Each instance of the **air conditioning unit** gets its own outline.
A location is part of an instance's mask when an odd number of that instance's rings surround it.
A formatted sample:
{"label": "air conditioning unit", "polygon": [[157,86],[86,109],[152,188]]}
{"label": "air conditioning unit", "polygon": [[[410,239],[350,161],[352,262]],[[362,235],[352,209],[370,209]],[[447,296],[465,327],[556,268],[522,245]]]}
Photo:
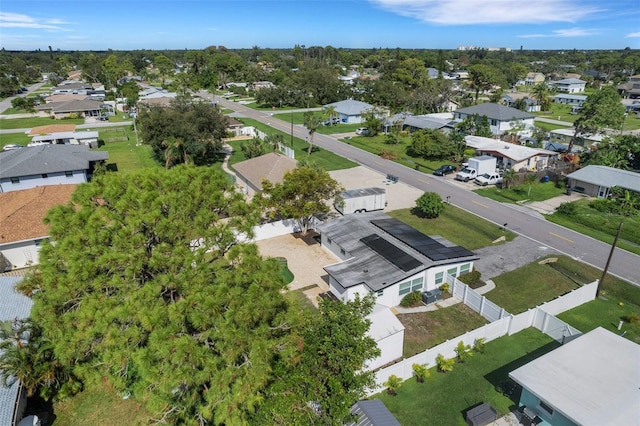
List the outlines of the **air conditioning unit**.
{"label": "air conditioning unit", "polygon": [[427,291],[422,293],[422,300],[425,304],[429,305],[429,304],[437,302],[437,301],[442,300],[442,291],[439,289],[433,289],[435,290]]}

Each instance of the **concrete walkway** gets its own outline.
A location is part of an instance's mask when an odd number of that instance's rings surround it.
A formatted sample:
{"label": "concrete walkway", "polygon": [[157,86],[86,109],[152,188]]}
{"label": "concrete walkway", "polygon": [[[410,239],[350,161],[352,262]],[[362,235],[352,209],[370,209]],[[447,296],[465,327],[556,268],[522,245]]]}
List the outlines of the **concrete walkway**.
{"label": "concrete walkway", "polygon": [[[404,308],[400,306],[393,307],[394,314],[408,314],[413,313],[435,311],[439,309],[449,307],[462,302],[461,300],[452,296],[444,300],[429,305],[425,305],[412,308]],[[479,288],[475,289],[475,291],[481,294],[485,294],[495,288],[495,283],[490,280],[485,281],[485,285]]]}

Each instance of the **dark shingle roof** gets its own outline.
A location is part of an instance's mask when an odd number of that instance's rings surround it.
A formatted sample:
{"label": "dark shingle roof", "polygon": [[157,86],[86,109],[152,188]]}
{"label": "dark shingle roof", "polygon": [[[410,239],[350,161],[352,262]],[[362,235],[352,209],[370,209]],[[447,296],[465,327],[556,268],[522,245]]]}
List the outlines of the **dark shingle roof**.
{"label": "dark shingle roof", "polygon": [[494,103],[486,103],[456,110],[455,112],[470,115],[478,114],[480,117],[485,116],[489,119],[493,119],[504,122],[505,121],[510,121],[514,119],[525,119],[535,117],[532,114],[521,111],[517,109]]}
{"label": "dark shingle roof", "polygon": [[40,174],[89,169],[90,162],[106,160],[109,158],[107,152],[101,151],[90,151],[88,146],[78,145],[41,145],[41,146],[25,148],[3,152],[0,152],[0,178],[6,178],[27,176]]}
{"label": "dark shingle roof", "polygon": [[357,421],[349,424],[349,426],[400,426],[400,424],[392,414],[386,407],[383,402],[377,399],[372,400],[364,400],[356,402],[351,408],[350,412],[357,417]]}
{"label": "dark shingle roof", "polygon": [[54,102],[50,104],[54,113],[79,112],[100,110],[103,104],[103,103],[97,101],[91,100],[71,100],[73,101],[61,102]]}

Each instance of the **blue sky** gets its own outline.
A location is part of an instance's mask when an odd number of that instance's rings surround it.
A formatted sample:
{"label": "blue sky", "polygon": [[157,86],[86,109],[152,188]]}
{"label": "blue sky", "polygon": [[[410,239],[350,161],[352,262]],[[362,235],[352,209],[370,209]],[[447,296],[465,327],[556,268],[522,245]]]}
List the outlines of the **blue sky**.
{"label": "blue sky", "polygon": [[0,47],[10,50],[58,49],[65,50],[201,49],[211,45],[221,45],[231,48],[269,47],[288,48],[296,45],[356,48],[433,48],[452,49],[458,46],[501,47],[532,49],[605,49],[640,48],[640,0],[341,0],[269,0],[253,1],[231,0],[168,1],[158,0],[59,0],[55,1],[3,0],[0,6]]}

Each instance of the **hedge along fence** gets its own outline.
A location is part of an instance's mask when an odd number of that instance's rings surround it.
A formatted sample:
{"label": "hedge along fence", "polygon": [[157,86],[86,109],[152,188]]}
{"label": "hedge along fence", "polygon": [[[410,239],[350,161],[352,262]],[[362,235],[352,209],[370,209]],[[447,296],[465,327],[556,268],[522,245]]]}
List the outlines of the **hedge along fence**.
{"label": "hedge along fence", "polygon": [[[427,364],[431,367],[436,366],[436,358],[440,353],[446,358],[453,358],[457,355],[455,349],[461,340],[466,345],[474,346],[476,340],[480,339],[489,342],[503,336],[514,334],[532,326],[561,343],[565,343],[583,334],[578,330],[553,316],[595,299],[598,284],[597,280],[592,282],[543,304],[515,316],[507,313],[502,308],[498,307],[504,315],[490,323],[464,334],[390,366],[377,371],[375,379],[376,386],[368,391],[368,395],[372,395],[382,391],[389,376],[394,375],[404,380],[410,379],[413,375],[412,364]],[[448,276],[447,280],[454,289],[452,294],[476,312],[480,313],[478,309],[495,314],[498,309],[487,304],[488,300],[467,286],[454,277]],[[465,293],[468,303],[457,296]],[[459,291],[454,291],[457,286]]]}

